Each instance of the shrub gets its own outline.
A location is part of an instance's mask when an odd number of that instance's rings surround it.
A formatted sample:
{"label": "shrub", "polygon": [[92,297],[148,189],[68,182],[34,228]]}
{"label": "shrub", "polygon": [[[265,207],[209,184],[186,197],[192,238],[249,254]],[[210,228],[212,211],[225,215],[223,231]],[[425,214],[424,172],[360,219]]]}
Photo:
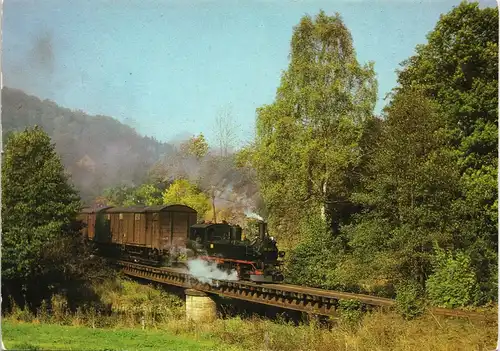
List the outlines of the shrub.
{"label": "shrub", "polygon": [[349,327],[353,327],[357,325],[361,322],[363,315],[363,307],[362,303],[356,300],[340,300],[339,303],[340,319],[340,323],[345,325]]}
{"label": "shrub", "polygon": [[311,216],[302,221],[300,229],[301,234],[304,239],[297,247],[290,252],[286,267],[286,276],[288,281],[295,284],[324,288],[329,289],[334,289],[339,287],[335,274],[335,269],[339,260],[339,254],[340,248],[337,248],[336,243],[326,223],[319,215]]}
{"label": "shrub", "polygon": [[436,249],[436,252],[433,264],[434,272],[429,278],[426,283],[426,292],[431,303],[437,306],[451,308],[462,307],[476,303],[480,297],[480,292],[475,273],[472,269],[470,257],[465,253],[460,251],[455,253],[447,252],[441,249]]}
{"label": "shrub", "polygon": [[396,291],[396,309],[404,318],[408,319],[412,319],[420,315],[424,312],[425,308],[423,297],[423,290],[420,285],[415,282],[411,281],[407,281],[402,283],[397,286]]}

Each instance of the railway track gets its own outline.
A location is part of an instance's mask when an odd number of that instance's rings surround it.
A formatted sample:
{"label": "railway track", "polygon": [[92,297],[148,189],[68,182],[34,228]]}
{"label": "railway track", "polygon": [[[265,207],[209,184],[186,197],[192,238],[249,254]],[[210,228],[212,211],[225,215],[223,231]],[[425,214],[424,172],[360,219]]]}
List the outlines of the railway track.
{"label": "railway track", "polygon": [[[199,290],[225,297],[274,306],[309,313],[328,316],[337,316],[339,300],[355,300],[360,302],[371,309],[376,308],[389,309],[395,306],[395,301],[391,299],[373,296],[313,288],[287,284],[258,284],[246,281],[233,281],[212,279],[205,281],[201,281],[190,275],[184,268],[155,267],[124,261],[116,261],[117,265],[121,267],[122,271],[127,275],[160,283]],[[434,308],[430,311],[435,315],[480,319],[484,318],[484,314],[441,308]]]}

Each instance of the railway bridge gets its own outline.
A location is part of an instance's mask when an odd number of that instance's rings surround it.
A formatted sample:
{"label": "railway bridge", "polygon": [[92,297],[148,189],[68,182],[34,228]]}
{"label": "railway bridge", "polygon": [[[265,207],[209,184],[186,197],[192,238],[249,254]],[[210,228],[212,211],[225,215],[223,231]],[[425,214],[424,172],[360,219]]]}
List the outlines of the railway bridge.
{"label": "railway bridge", "polygon": [[[123,261],[116,262],[126,275],[160,283],[189,289],[193,289],[210,294],[216,294],[222,297],[237,299],[255,303],[263,304],[307,313],[334,317],[338,315],[339,300],[353,300],[358,301],[370,308],[376,308],[389,309],[395,306],[395,301],[391,299],[367,295],[350,293],[285,284],[258,284],[246,281],[232,281],[211,279],[211,284],[201,282],[183,270],[178,268],[154,267]],[[430,311],[436,315],[471,318],[483,318],[483,314],[451,309],[441,308],[434,308]]]}

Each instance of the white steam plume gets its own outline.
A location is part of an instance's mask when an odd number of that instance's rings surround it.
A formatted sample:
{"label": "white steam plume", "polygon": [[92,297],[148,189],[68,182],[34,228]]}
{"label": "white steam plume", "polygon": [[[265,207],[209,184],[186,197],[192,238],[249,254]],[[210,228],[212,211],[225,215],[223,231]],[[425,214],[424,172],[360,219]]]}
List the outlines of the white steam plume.
{"label": "white steam plume", "polygon": [[257,214],[253,212],[248,211],[244,214],[248,217],[256,219],[262,221],[264,221],[264,219],[260,216]]}
{"label": "white steam plume", "polygon": [[201,259],[194,259],[187,262],[189,273],[198,280],[203,283],[207,283],[213,285],[212,279],[221,280],[231,280],[233,281],[238,280],[238,276],[237,271],[233,270],[229,273],[223,271],[218,268],[215,263],[206,261]]}

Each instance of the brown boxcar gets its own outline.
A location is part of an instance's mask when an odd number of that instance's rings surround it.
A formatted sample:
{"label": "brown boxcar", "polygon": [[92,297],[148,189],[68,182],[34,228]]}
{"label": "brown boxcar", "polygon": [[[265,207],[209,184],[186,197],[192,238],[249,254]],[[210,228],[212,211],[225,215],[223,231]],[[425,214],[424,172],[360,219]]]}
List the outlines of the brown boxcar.
{"label": "brown boxcar", "polygon": [[197,221],[197,212],[190,207],[183,205],[161,205],[159,206],[119,207],[107,209],[104,213],[109,223],[111,243],[117,244],[155,249],[160,251],[167,250],[173,247],[185,246],[189,233],[189,227]]}
{"label": "brown boxcar", "polygon": [[82,231],[83,235],[90,240],[94,240],[96,229],[96,223],[98,218],[104,210],[109,209],[109,207],[95,208],[97,207],[86,207],[81,210],[77,217],[77,220],[81,220],[84,224]]}
{"label": "brown boxcar", "polygon": [[87,225],[82,232],[88,239],[112,249],[109,253],[121,255],[125,253],[136,255],[146,258],[156,258],[161,256],[180,253],[179,250],[171,250],[185,248],[189,236],[190,226],[197,223],[197,211],[188,206],[182,205],[162,205],[156,206],[115,207],[97,208],[84,208],[77,217]]}

